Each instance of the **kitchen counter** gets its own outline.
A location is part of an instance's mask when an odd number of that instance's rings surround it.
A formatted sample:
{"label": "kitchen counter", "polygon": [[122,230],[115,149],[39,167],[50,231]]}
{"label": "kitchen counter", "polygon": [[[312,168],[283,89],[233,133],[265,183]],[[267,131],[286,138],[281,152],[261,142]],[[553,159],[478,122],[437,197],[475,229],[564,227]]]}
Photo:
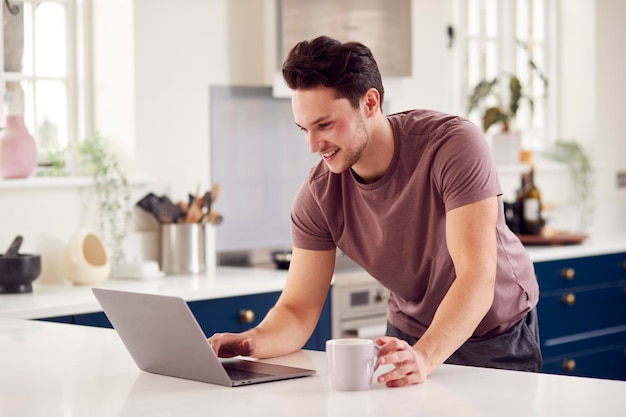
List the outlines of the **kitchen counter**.
{"label": "kitchen counter", "polygon": [[447,365],[440,366],[423,384],[391,389],[374,382],[371,390],[356,392],[335,392],[330,390],[326,377],[325,353],[305,351],[267,361],[317,369],[316,375],[299,379],[232,388],[144,373],[137,368],[114,330],[62,324],[0,318],[0,344],[2,351],[0,358],[0,416],[132,416],[182,415],[187,416],[225,415],[286,416],[401,416],[415,415],[500,417],[565,415],[569,417],[598,415],[604,417],[623,416],[626,405],[626,382],[593,379]]}
{"label": "kitchen counter", "polygon": [[[218,267],[214,276],[204,275],[174,275],[146,280],[130,280],[111,278],[97,286],[101,287],[131,291],[180,296],[187,301],[206,300],[277,291],[282,291],[288,273],[283,270],[256,268]],[[33,292],[28,294],[16,294],[0,295],[0,317],[31,319],[89,313],[102,311],[94,297],[89,286],[38,284],[35,280]],[[554,246],[528,246],[527,249],[532,260],[536,262],[622,252],[626,252],[626,231],[590,237],[580,245]]]}
{"label": "kitchen counter", "polygon": [[556,246],[526,246],[527,250],[533,262],[538,262],[598,255],[626,252],[626,231],[616,231],[616,232],[591,235],[580,244]]}
{"label": "kitchen counter", "polygon": [[[142,280],[111,278],[95,286],[99,287],[129,291],[178,296],[188,301],[207,300],[278,291],[282,291],[288,273],[284,270],[225,267],[218,267],[214,277],[207,274],[191,275],[169,275],[162,277]],[[35,280],[32,293],[22,294],[0,294],[0,317],[30,319],[90,313],[103,311],[93,295],[90,286],[49,284],[38,285]]]}

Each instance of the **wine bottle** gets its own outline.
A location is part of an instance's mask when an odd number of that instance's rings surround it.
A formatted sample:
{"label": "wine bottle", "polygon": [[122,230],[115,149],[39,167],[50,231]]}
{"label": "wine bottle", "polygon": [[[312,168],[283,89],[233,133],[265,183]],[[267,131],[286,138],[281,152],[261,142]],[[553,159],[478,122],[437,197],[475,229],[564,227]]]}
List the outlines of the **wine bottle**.
{"label": "wine bottle", "polygon": [[528,174],[526,186],[523,192],[522,203],[522,219],[523,231],[525,234],[536,235],[540,234],[542,225],[541,206],[541,194],[534,181],[534,165],[530,165],[530,170]]}

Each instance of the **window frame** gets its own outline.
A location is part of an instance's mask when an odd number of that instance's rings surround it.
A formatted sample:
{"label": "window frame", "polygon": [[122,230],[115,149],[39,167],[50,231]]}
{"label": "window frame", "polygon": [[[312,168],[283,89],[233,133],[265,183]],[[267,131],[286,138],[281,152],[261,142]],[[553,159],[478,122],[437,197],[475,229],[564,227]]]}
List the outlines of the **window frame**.
{"label": "window frame", "polygon": [[[558,138],[558,128],[556,107],[558,87],[556,73],[558,65],[558,57],[554,54],[558,49],[558,0],[544,0],[544,17],[543,28],[544,38],[541,43],[543,50],[542,65],[540,69],[547,79],[548,83],[544,99],[544,124],[539,137],[525,137],[523,144],[527,149],[540,151]],[[451,83],[456,91],[453,103],[455,111],[468,117],[482,128],[482,121],[477,119],[475,113],[468,114],[468,98],[475,86],[469,82],[469,40],[477,38],[469,36],[468,19],[468,3],[472,0],[449,0],[448,7],[450,19],[453,24],[454,36],[453,67]],[[496,15],[503,16],[498,19],[497,54],[497,75],[517,73],[516,8],[517,0],[491,0],[497,4],[499,9]],[[477,79],[493,79],[483,73]],[[483,43],[485,40],[484,33],[480,33]],[[522,79],[522,85],[526,88],[526,83]],[[489,0],[478,0],[483,3]],[[494,131],[490,129],[487,135]],[[509,87],[499,86],[505,89]]]}
{"label": "window frame", "polygon": [[[67,133],[66,142],[62,145],[64,149],[79,141],[93,125],[91,98],[90,43],[91,37],[88,23],[91,15],[90,0],[20,0],[19,3],[9,0],[8,5],[19,5],[21,13],[25,13],[24,3],[30,3],[30,18],[34,23],[34,16],[37,5],[43,3],[57,3],[65,6],[66,60],[66,76],[42,76],[36,73],[32,74],[9,72],[4,72],[4,31],[0,31],[0,63],[2,70],[0,74],[0,83],[3,95],[6,90],[6,82],[14,81],[18,82],[25,81],[32,84],[34,91],[31,97],[25,97],[24,101],[36,99],[36,89],[35,85],[38,81],[47,80],[61,81],[65,84],[67,112],[66,117]],[[35,137],[37,143],[39,164],[45,163],[48,149],[41,148],[37,137],[37,105],[33,103],[33,113],[27,116],[26,124]],[[6,115],[4,104],[0,109],[0,120]],[[33,46],[35,45],[34,26],[30,38]],[[3,6],[0,11],[0,18],[4,19],[5,10]]]}

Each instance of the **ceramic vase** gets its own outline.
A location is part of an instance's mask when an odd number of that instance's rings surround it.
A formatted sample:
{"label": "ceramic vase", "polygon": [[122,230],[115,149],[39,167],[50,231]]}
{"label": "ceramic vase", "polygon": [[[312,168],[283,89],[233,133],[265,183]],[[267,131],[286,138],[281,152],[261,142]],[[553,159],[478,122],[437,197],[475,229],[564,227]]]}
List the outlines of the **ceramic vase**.
{"label": "ceramic vase", "polygon": [[35,171],[37,164],[37,157],[35,141],[33,137],[27,129],[22,115],[6,115],[4,119],[4,126],[0,134],[0,178],[27,178]]}
{"label": "ceramic vase", "polygon": [[75,284],[82,285],[90,285],[97,284],[105,280],[109,277],[111,270],[109,259],[106,249],[100,237],[94,232],[87,230],[81,230],[71,238],[66,247],[63,256],[61,266],[64,277]]}

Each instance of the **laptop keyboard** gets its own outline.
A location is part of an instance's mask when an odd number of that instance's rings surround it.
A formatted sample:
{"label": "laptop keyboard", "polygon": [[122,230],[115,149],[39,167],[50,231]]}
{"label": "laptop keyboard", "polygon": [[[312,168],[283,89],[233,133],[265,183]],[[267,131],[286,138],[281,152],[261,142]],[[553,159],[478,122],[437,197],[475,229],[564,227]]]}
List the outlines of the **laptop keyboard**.
{"label": "laptop keyboard", "polygon": [[232,367],[225,367],[225,369],[231,379],[235,381],[255,379],[253,378],[272,376],[269,374],[243,369],[240,369]]}

